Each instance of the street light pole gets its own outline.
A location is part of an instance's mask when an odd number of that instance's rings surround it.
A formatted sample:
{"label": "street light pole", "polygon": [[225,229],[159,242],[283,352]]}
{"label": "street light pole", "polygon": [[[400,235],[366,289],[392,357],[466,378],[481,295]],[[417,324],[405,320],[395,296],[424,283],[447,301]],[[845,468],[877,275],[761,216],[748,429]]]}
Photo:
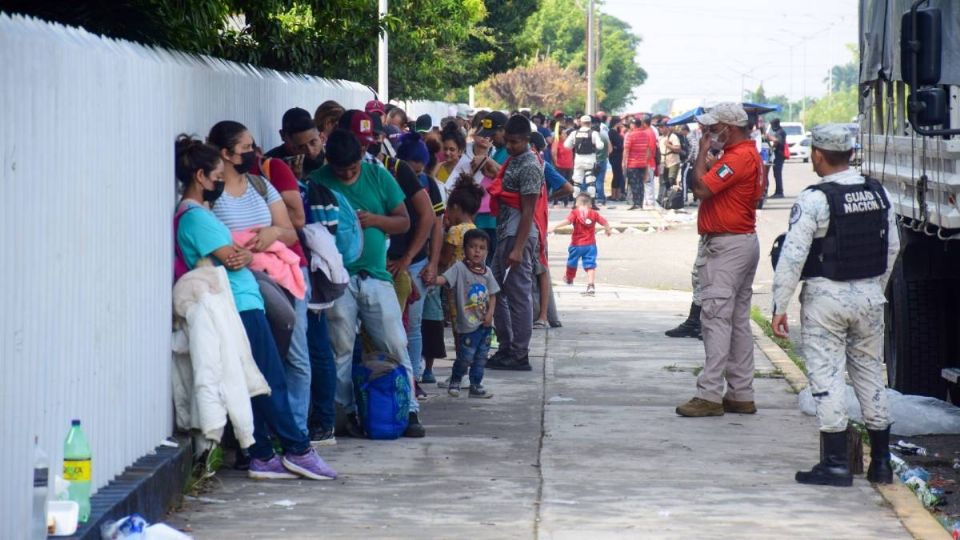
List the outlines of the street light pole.
{"label": "street light pole", "polygon": [[587,21],[587,45],[586,49],[587,59],[587,85],[586,108],[588,114],[595,112],[596,105],[595,102],[594,76],[595,69],[594,42],[594,0],[589,0],[588,4]]}
{"label": "street light pole", "polygon": [[388,36],[385,26],[385,20],[388,10],[388,0],[379,0],[379,18],[380,24],[383,28],[380,35],[378,50],[378,99],[386,104],[389,100],[388,61]]}

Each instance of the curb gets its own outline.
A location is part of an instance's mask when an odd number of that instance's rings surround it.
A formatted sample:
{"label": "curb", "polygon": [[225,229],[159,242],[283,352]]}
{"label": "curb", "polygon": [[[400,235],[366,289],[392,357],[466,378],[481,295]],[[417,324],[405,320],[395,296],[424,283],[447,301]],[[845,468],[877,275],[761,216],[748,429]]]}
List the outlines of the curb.
{"label": "curb", "polygon": [[808,386],[808,381],[806,376],[784,351],[771,339],[767,337],[758,324],[751,319],[751,328],[756,342],[760,350],[776,368],[783,372],[786,380],[794,392],[798,393]]}
{"label": "curb", "polygon": [[[952,540],[951,536],[923,505],[912,491],[903,484],[895,477],[894,483],[886,485],[870,484],[890,506],[909,534],[917,540]],[[807,377],[778,345],[769,338],[755,322],[751,320],[751,327],[757,346],[773,365],[783,372],[788,383],[794,392],[798,393],[808,386]],[[864,443],[864,470],[868,467],[869,446]]]}

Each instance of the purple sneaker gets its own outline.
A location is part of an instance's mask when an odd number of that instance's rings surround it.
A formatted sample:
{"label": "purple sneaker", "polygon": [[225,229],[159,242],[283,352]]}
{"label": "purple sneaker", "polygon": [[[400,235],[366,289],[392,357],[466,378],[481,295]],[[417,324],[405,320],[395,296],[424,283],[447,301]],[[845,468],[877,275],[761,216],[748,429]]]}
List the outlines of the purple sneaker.
{"label": "purple sneaker", "polygon": [[254,479],[295,479],[299,477],[286,470],[279,456],[275,454],[268,460],[261,460],[251,457],[248,473],[249,478]]}
{"label": "purple sneaker", "polygon": [[301,455],[286,454],[282,460],[282,464],[287,470],[309,479],[320,480],[331,480],[337,478],[337,473],[324,462],[312,447],[307,452]]}

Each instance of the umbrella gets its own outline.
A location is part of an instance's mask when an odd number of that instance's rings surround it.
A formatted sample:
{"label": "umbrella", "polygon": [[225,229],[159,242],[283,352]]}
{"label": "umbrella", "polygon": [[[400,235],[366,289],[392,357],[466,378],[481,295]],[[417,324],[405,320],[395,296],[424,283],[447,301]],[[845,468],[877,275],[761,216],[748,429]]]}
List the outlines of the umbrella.
{"label": "umbrella", "polygon": [[[693,122],[697,116],[702,114],[709,109],[700,106],[696,108],[670,119],[667,123],[668,126],[674,126]],[[757,114],[765,114],[770,112],[774,112],[782,110],[781,106],[776,104],[765,104],[745,102],[742,104],[746,112]]]}

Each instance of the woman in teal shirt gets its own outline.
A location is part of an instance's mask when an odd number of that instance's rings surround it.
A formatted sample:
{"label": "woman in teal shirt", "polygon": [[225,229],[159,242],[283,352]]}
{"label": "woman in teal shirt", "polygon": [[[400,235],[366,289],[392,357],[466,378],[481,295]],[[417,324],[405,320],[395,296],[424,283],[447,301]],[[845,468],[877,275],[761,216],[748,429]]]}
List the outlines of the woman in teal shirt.
{"label": "woman in teal shirt", "polygon": [[[176,141],[176,175],[182,186],[183,197],[178,208],[179,217],[175,241],[188,268],[194,268],[200,259],[209,257],[226,268],[234,300],[247,335],[255,362],[271,388],[271,394],[251,397],[254,419],[254,444],[250,449],[251,460],[249,476],[256,479],[307,478],[318,480],[333,479],[337,475],[316,453],[306,435],[297,428],[289,404],[283,366],[264,312],[264,306],[257,282],[247,266],[252,257],[250,252],[234,244],[229,231],[208,208],[223,192],[223,165],[217,149],[182,134]],[[284,451],[282,459],[275,454],[269,436],[270,431],[276,434]]]}

